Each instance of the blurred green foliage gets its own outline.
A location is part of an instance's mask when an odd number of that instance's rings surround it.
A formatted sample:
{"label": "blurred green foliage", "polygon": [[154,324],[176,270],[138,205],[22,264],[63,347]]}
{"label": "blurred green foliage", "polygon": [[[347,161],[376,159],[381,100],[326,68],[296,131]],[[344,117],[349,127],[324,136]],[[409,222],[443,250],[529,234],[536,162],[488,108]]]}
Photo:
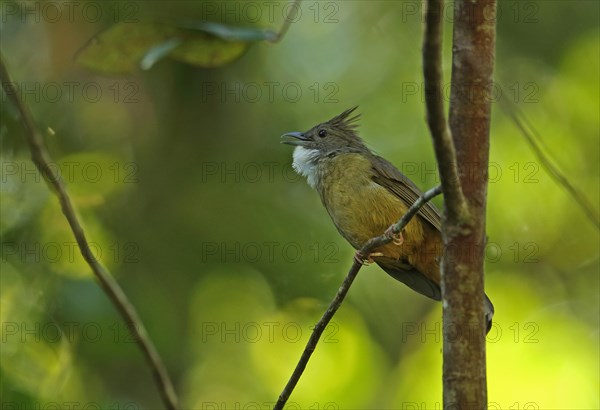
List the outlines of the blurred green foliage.
{"label": "blurred green foliage", "polygon": [[208,34],[202,31],[188,29],[156,23],[125,23],[116,24],[110,27],[106,31],[91,39],[89,44],[84,48],[78,56],[77,61],[85,67],[110,74],[126,74],[133,73],[140,67],[148,69],[165,56],[169,56],[176,60],[186,62],[198,67],[208,68],[217,67],[227,64],[240,57],[247,48],[248,43],[240,41],[228,41]]}
{"label": "blurred green foliage", "polygon": [[[2,1],[1,46],[4,59],[37,121],[100,259],[111,269],[138,309],[167,365],[186,409],[265,408],[275,401],[295,365],[313,325],[335,293],[351,261],[353,251],[336,232],[316,194],[290,170],[291,150],[279,144],[279,136],[286,131],[304,130],[358,103],[363,116],[360,132],[368,144],[425,189],[438,181],[425,121],[420,63],[421,3],[414,1],[305,2],[282,43],[257,43],[235,62],[217,69],[200,69],[172,60],[159,61],[152,70],[120,77],[90,73],[74,61],[75,55],[93,36],[117,22],[132,24],[207,20],[239,27],[280,27],[287,3],[186,1],[120,2],[79,2],[70,15],[62,2]],[[488,214],[487,292],[496,305],[496,323],[488,338],[489,409],[599,409],[599,235],[563,189],[551,180],[507,116],[494,104]],[[80,257],[57,202],[31,164],[21,125],[2,94],[0,133],[1,151],[1,398],[3,408],[46,408],[53,403],[124,409],[161,407],[151,375],[125,327]],[[316,351],[290,402],[298,407],[316,409],[369,408],[441,408],[441,306],[410,291],[374,266],[363,270]],[[599,199],[600,60],[598,23],[599,3],[588,1],[499,1],[497,83],[504,97],[518,104],[543,137],[545,150],[598,209]],[[446,25],[445,79],[449,79],[451,24]]]}

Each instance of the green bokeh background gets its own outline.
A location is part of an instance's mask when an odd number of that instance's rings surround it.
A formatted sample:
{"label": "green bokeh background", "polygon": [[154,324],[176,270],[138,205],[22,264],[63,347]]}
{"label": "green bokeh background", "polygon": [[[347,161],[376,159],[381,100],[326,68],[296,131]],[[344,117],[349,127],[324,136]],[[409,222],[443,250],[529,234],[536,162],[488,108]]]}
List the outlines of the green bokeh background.
{"label": "green bokeh background", "polygon": [[[74,54],[98,31],[128,17],[141,22],[207,20],[252,27],[280,27],[285,3],[182,1],[80,3],[73,15],[55,19],[45,2],[2,2],[1,43],[3,57],[37,121],[98,254],[135,304],[165,361],[186,409],[260,409],[271,406],[289,377],[314,324],[335,293],[351,262],[353,250],[336,232],[316,194],[290,170],[291,148],[279,144],[279,136],[286,131],[304,130],[352,106],[360,104],[362,136],[373,149],[393,162],[424,189],[437,183],[433,153],[425,122],[421,73],[421,3],[409,1],[308,1],[280,44],[256,43],[238,60],[222,68],[200,69],[170,60],[160,61],[152,70],[128,76],[107,76],[85,70],[74,62]],[[563,189],[552,181],[507,115],[494,102],[491,141],[486,289],[496,306],[496,323],[488,337],[489,409],[599,409],[599,234]],[[58,205],[31,164],[21,125],[2,94],[1,133],[1,399],[3,408],[47,408],[51,405],[125,409],[162,408],[150,372],[118,316],[79,255]],[[416,294],[373,266],[363,269],[317,350],[290,401],[290,408],[331,409],[441,409],[441,305]],[[600,123],[599,2],[579,1],[499,1],[496,89],[519,106],[539,132],[544,150],[598,210],[599,202]],[[449,80],[451,24],[446,24],[445,78]],[[98,20],[82,13],[86,4],[100,5],[105,14]]]}

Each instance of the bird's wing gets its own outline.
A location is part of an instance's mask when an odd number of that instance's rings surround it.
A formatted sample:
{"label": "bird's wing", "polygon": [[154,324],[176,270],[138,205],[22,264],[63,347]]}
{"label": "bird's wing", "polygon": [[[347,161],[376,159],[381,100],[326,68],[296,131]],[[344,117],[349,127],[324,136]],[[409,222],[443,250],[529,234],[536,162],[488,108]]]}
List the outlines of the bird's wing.
{"label": "bird's wing", "polygon": [[395,279],[403,283],[415,291],[434,300],[441,301],[441,290],[439,285],[424,275],[409,264],[383,257],[374,257],[373,260],[387,273]]}
{"label": "bird's wing", "polygon": [[[403,201],[404,201],[409,208],[422,194],[418,187],[407,177],[403,174],[392,164],[379,156],[375,156],[372,162],[373,166],[373,181],[387,189]],[[427,202],[419,211],[418,215],[431,224],[436,229],[441,231],[441,218],[439,210],[431,202]]]}

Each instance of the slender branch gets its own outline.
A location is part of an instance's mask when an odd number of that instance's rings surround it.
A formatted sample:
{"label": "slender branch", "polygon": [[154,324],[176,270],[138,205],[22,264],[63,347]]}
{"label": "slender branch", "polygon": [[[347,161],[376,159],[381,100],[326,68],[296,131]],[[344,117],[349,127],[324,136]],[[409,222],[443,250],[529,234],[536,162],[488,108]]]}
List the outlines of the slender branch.
{"label": "slender branch", "polygon": [[270,42],[275,43],[280,41],[284,37],[293,21],[297,17],[298,11],[300,8],[300,4],[302,0],[294,0],[292,4],[288,9],[288,13],[280,29],[276,34],[276,37]]}
{"label": "slender branch", "polygon": [[[279,397],[274,407],[274,410],[282,410],[302,375],[311,356],[314,351],[323,332],[331,320],[343,301],[359,271],[362,265],[355,259],[346,277],[338,290],[336,295],[319,321],[317,322],[301,356],[291,376]],[[433,198],[442,192],[441,186],[437,186],[423,193],[401,218],[398,222],[390,226],[390,230],[394,233],[400,233],[409,222],[418,212],[420,208]],[[382,234],[384,235],[369,239],[359,252],[364,255],[370,254],[372,250],[389,243],[394,239],[390,234]]]}
{"label": "slender branch", "polygon": [[[418,212],[422,206],[423,206],[432,199],[442,193],[442,189],[441,184],[435,187],[430,189],[421,195],[402,217],[399,221],[390,227],[390,231],[395,234],[400,233],[408,223]],[[374,249],[387,244],[393,240],[390,235],[384,235],[370,239],[363,247],[360,252],[364,255],[368,255]]]}
{"label": "slender branch", "polygon": [[319,340],[323,332],[331,320],[343,301],[350,287],[362,266],[358,261],[354,261],[346,277],[338,290],[336,295],[323,315],[316,325],[295,368],[286,385],[282,391],[274,407],[274,410],[282,410],[302,375],[311,356],[314,351]]}
{"label": "slender branch", "polygon": [[468,211],[465,198],[459,181],[456,157],[456,152],[450,129],[445,117],[444,111],[442,61],[442,44],[443,14],[444,0],[430,0],[426,2],[424,43],[423,47],[423,66],[425,89],[426,117],[434,144],[435,153],[439,169],[441,184],[444,194],[444,200],[447,217],[466,217]]}
{"label": "slender branch", "polygon": [[165,367],[137,312],[119,285],[114,279],[110,273],[95,257],[92,252],[63,181],[55,169],[50,165],[52,162],[49,154],[44,144],[43,137],[37,129],[32,115],[19,96],[17,87],[10,77],[1,55],[0,57],[0,80],[7,97],[19,112],[21,121],[26,131],[25,136],[35,165],[54,191],[60,203],[62,211],[68,222],[83,257],[95,275],[104,291],[120,313],[139,347],[142,351],[151,370],[165,406],[170,410],[178,409],[178,399]]}
{"label": "slender branch", "polygon": [[501,101],[501,106],[510,117],[521,132],[539,160],[542,165],[556,183],[564,188],[567,192],[577,203],[581,209],[592,223],[598,228],[600,228],[600,219],[597,212],[582,192],[572,184],[568,178],[563,174],[559,168],[552,163],[542,150],[536,139],[540,139],[539,134],[532,124],[527,122],[522,112],[519,111],[517,107],[510,104],[504,97]]}

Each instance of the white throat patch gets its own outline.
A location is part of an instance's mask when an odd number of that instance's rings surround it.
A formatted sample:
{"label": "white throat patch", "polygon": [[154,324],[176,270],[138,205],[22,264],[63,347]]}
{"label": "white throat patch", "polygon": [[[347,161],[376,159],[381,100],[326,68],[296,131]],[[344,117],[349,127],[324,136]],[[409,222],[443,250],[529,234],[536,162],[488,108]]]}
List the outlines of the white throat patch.
{"label": "white throat patch", "polygon": [[293,169],[300,175],[306,177],[309,185],[313,188],[315,188],[317,180],[317,159],[320,151],[312,149],[307,149],[298,145],[293,152]]}

